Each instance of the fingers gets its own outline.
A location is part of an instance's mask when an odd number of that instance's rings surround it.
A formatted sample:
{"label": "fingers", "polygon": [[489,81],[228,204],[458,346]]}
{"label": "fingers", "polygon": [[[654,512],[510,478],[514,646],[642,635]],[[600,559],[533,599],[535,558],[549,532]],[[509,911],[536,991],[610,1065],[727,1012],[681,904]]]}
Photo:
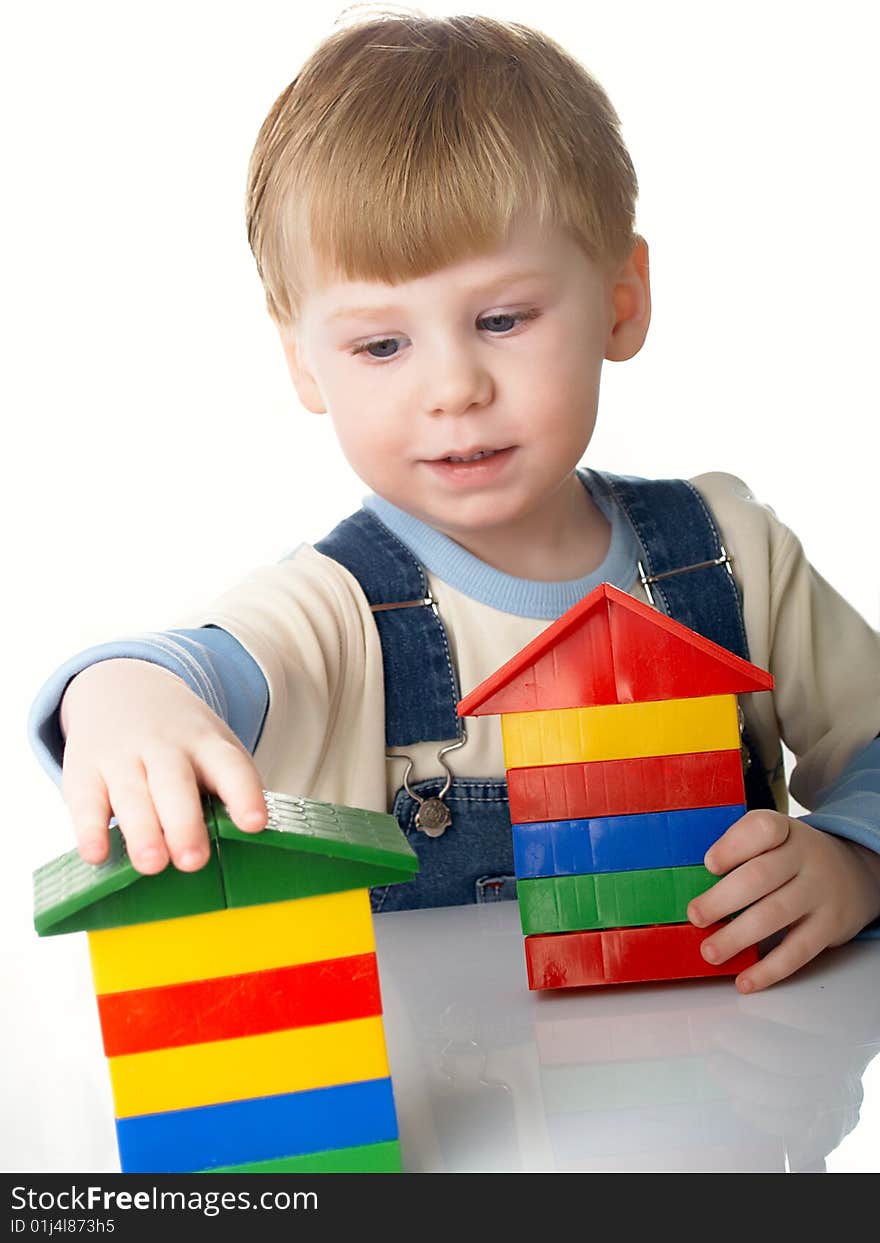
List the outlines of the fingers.
{"label": "fingers", "polygon": [[144,765],[138,760],[118,761],[106,774],[107,787],[111,805],[125,840],[130,860],[136,869],[145,874],[157,874],[168,864],[169,855],[164,836],[147,783]]}
{"label": "fingers", "polygon": [[213,731],[202,737],[191,754],[179,745],[155,742],[141,750],[117,751],[106,757],[99,768],[82,762],[75,746],[68,743],[62,775],[62,792],[71,816],[79,851],[84,861],[94,865],[104,862],[109,855],[109,819],[115,815],[133,866],[144,874],[157,874],[170,863],[183,872],[197,871],[210,860],[211,846],[203,815],[201,789],[213,790],[226,806],[234,823],[244,832],[260,832],[269,820],[260,777],[251,757],[236,739]]}
{"label": "fingers", "polygon": [[101,863],[109,853],[108,819],[115,814],[133,866],[147,875],[159,872],[171,861],[180,871],[195,871],[209,862],[211,846],[204,819],[200,790],[213,790],[225,803],[235,824],[244,831],[258,832],[269,820],[260,777],[250,756],[226,724],[173,674],[147,662],[123,659],[99,662],[75,677],[66,693],[67,717],[62,789],[72,816],[82,858],[91,863]]}
{"label": "fingers", "polygon": [[704,858],[704,864],[709,871],[719,875],[725,874],[741,864],[781,845],[787,840],[790,830],[789,817],[769,810],[756,810],[747,813],[727,830],[710,848]]}
{"label": "fingers", "polygon": [[704,940],[700,949],[707,962],[721,965],[742,950],[773,937],[777,941],[761,961],[737,975],[737,987],[741,993],[757,991],[788,977],[826,948],[851,937],[876,910],[876,893],[867,904],[858,905],[852,881],[851,848],[801,822],[767,810],[746,814],[714,844],[703,859],[707,866],[726,875],[688,905],[687,918],[698,927],[720,923]]}
{"label": "fingers", "polygon": [[268,818],[261,777],[250,755],[237,743],[216,735],[204,740],[194,756],[196,771],[202,785],[215,793],[225,805],[235,825],[244,832],[258,832],[265,828]]}
{"label": "fingers", "polygon": [[[798,870],[797,852],[778,848],[787,842],[790,831],[788,818],[773,812],[750,812],[734,825],[710,848],[705,858],[706,867],[728,874],[688,904],[687,917],[698,928],[721,922],[722,927],[702,942],[701,953],[708,963],[721,964],[737,953],[794,924],[804,916],[807,908],[802,885],[797,884]],[[737,987],[742,991],[753,991],[755,967],[737,976]],[[735,919],[723,922],[739,911]]]}
{"label": "fingers", "polygon": [[[797,861],[793,854],[775,850],[746,861],[688,904],[687,917],[695,926],[704,927],[721,920],[770,895],[791,880],[797,873]],[[780,923],[764,936],[784,925]]]}
{"label": "fingers", "polygon": [[62,794],[71,818],[80,856],[85,862],[96,865],[105,861],[109,853],[109,820],[112,813],[110,802],[105,784],[96,770],[79,770],[66,762],[62,774]]}
{"label": "fingers", "polygon": [[739,974],[736,979],[737,989],[743,993],[757,991],[788,976],[809,961],[827,945],[827,937],[823,940],[819,931],[820,923],[815,915],[807,914],[801,886],[795,879],[750,906],[739,915],[703,941],[701,952],[706,961],[715,964],[723,963],[743,949],[755,945],[784,928],[789,929],[781,943],[757,963]]}
{"label": "fingers", "polygon": [[107,778],[109,801],[118,820],[134,867],[148,875],[162,870],[169,861],[182,872],[195,871],[209,863],[210,844],[202,809],[200,787],[214,790],[228,808],[233,821],[244,831],[258,832],[265,827],[268,816],[259,775],[250,756],[235,742],[214,734],[200,744],[198,754],[190,755],[177,747],[152,747],[142,762],[124,764]]}
{"label": "fingers", "polygon": [[781,943],[757,963],[738,975],[735,982],[739,993],[750,993],[762,990],[792,975],[827,947],[827,940],[819,931],[819,920],[814,916],[804,917],[796,926],[791,927]]}
{"label": "fingers", "polygon": [[164,836],[165,847],[175,867],[183,871],[194,871],[204,866],[210,858],[210,845],[202,809],[200,792],[191,761],[185,753],[176,748],[156,748],[144,758],[145,773],[158,823]]}

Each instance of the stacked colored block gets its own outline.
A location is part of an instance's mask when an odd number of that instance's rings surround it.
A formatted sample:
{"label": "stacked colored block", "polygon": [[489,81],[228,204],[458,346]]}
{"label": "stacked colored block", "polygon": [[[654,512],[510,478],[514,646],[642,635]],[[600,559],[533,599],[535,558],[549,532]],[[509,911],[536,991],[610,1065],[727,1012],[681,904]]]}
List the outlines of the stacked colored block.
{"label": "stacked colored block", "polygon": [[625,765],[615,761],[529,767],[507,771],[511,821],[520,824],[613,815],[632,815],[652,812],[662,807],[670,811],[700,808],[697,797],[708,797],[713,807],[740,803],[743,789],[741,758],[738,752],[723,750],[680,755],[636,757]]}
{"label": "stacked colored block", "polygon": [[703,892],[716,880],[702,867],[681,867],[528,879],[517,885],[523,933],[558,933],[605,928],[632,927],[680,922],[690,900]]}
{"label": "stacked colored block", "polygon": [[663,756],[729,749],[733,740],[738,750],[739,736],[735,696],[728,695],[691,699],[684,698],[650,704],[625,704],[506,714],[502,715],[502,734],[506,769],[654,756]]}
{"label": "stacked colored block", "polygon": [[[270,825],[258,836],[240,834],[214,799],[205,801],[206,823],[212,836],[211,885],[195,879],[182,915],[170,918],[168,892],[178,881],[155,884],[132,869],[117,831],[111,860],[96,871],[71,854],[36,874],[36,925],[42,933],[87,929],[100,1021],[113,1095],[120,1162],[123,1172],[400,1171],[401,1162],[394,1101],[384,1036],[380,986],[367,884],[399,881],[415,871],[415,858],[393,818],[267,793]],[[107,921],[125,914],[126,893],[134,919],[109,927]],[[224,905],[201,909],[219,890]],[[339,892],[331,891],[334,862]]]}
{"label": "stacked colored block", "polygon": [[[397,1141],[368,893],[354,890],[265,906],[257,906],[89,934],[98,1005],[115,1106],[120,1151],[126,1171],[180,1171],[247,1162],[299,1158],[301,1170],[309,1153]],[[217,1129],[223,1106],[227,1120],[238,1119],[230,1136]],[[317,1134],[308,1122],[320,1102],[324,1120]],[[213,975],[235,961],[236,974]],[[356,1102],[374,1100],[366,1117]]]}
{"label": "stacked colored block", "polygon": [[754,949],[745,950],[725,963],[712,966],[703,959],[698,950],[703,940],[721,925],[699,928],[683,923],[639,928],[619,928],[596,933],[580,932],[557,935],[535,935],[526,937],[525,944],[529,988],[538,989],[633,983],[652,980],[693,978],[732,974],[744,969],[756,960]]}
{"label": "stacked colored block", "polygon": [[736,693],[770,689],[771,676],[605,583],[568,612],[459,704],[460,716],[500,712],[509,793],[517,887],[530,988],[541,989],[737,973],[758,958],[755,947],[716,967],[704,962],[699,946],[713,929],[696,929],[687,922],[687,904],[718,880],[702,866],[706,850],[746,812]]}
{"label": "stacked colored block", "polygon": [[699,864],[712,843],[744,813],[741,803],[716,807],[690,808],[674,811],[513,824],[516,875],[525,878],[625,871],[631,868],[673,868]]}
{"label": "stacked colored block", "polygon": [[[519,902],[530,988],[566,987],[724,974],[740,970],[756,959],[754,952],[713,968],[703,960],[698,948],[709,932],[687,924],[687,904],[717,881],[701,864],[706,849],[745,812],[741,768],[737,802],[720,808],[708,805],[714,794],[714,777],[702,783],[692,780],[688,794],[693,807],[624,814],[612,801],[609,814],[596,815],[588,794],[584,801],[585,815],[577,820],[512,825]],[[545,770],[579,764],[582,776],[592,762],[625,769],[630,762],[710,753],[739,758],[739,729],[735,696],[725,695],[637,704],[615,704],[501,716],[506,762],[513,772],[536,764]],[[625,788],[633,783],[622,774],[616,784]],[[605,806],[609,803],[607,786],[602,791]]]}

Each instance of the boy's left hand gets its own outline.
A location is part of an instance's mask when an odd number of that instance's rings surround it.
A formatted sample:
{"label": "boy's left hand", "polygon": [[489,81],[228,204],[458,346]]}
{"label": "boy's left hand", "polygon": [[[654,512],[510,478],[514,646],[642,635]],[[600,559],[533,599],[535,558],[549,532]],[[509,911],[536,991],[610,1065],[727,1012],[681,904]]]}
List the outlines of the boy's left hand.
{"label": "boy's left hand", "polygon": [[880,855],[857,844],[817,829],[797,819],[768,809],[748,812],[714,843],[703,860],[707,869],[723,878],[688,904],[687,918],[700,928],[742,912],[703,942],[702,953],[707,962],[722,963],[738,952],[786,928],[784,939],[756,964],[736,976],[736,988],[742,993],[756,992],[792,974],[827,947],[844,944],[880,914]]}

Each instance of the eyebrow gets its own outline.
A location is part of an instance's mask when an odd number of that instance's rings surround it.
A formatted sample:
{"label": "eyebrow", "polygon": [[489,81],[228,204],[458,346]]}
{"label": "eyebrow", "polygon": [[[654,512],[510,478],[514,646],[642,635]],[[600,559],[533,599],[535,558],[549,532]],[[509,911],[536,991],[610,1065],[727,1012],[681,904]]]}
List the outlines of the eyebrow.
{"label": "eyebrow", "polygon": [[[329,324],[341,319],[356,318],[367,318],[375,316],[395,313],[401,309],[398,305],[389,304],[378,306],[344,307],[336,310],[326,318],[325,323]],[[546,278],[548,272],[535,270],[508,273],[485,282],[470,291],[471,296],[486,292],[492,289],[517,283],[536,278]]]}

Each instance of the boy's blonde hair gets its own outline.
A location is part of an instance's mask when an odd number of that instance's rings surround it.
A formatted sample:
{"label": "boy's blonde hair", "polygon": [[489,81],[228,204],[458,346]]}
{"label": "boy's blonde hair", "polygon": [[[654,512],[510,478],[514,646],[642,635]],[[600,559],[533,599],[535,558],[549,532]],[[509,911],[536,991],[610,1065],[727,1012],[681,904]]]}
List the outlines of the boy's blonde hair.
{"label": "boy's blonde hair", "polygon": [[582,65],[547,36],[525,26],[480,16],[429,17],[383,13],[340,28],[323,41],[274,104],[261,128],[248,166],[247,229],[272,318],[282,327],[296,324],[304,291],[314,276],[393,283],[418,277],[502,245],[515,218],[528,213],[544,224],[565,228],[591,258],[605,266],[624,261],[635,243],[636,175],[619,131],[619,119],[604,91]]}

